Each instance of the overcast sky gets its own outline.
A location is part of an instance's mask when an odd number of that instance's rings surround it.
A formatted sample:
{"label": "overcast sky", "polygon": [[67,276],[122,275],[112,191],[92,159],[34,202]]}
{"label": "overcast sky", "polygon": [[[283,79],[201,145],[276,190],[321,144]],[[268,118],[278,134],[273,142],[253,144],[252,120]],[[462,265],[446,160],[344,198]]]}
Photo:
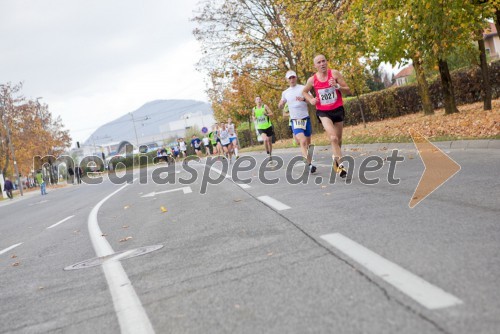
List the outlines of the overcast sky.
{"label": "overcast sky", "polygon": [[1,0],[0,4],[0,84],[23,82],[23,93],[26,98],[44,97],[40,101],[49,105],[49,109],[54,116],[61,116],[66,129],[70,130],[73,142],[85,140],[99,126],[139,107],[148,102],[159,99],[192,99],[207,102],[203,77],[194,67],[199,58],[199,47],[191,32],[195,24],[189,21],[199,0],[166,1],[160,0]]}

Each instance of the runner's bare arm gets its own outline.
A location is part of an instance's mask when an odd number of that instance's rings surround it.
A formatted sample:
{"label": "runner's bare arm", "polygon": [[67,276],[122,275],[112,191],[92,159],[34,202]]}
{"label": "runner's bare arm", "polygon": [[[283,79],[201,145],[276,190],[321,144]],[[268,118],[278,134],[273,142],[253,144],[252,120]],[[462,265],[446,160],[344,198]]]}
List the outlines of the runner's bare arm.
{"label": "runner's bare arm", "polygon": [[315,105],[317,101],[315,97],[314,97],[309,93],[313,87],[313,77],[312,77],[307,80],[306,84],[303,89],[302,93],[303,97],[312,105]]}
{"label": "runner's bare arm", "polygon": [[267,105],[263,106],[265,107],[267,117],[268,116],[273,116],[273,113],[272,112]]}
{"label": "runner's bare arm", "polygon": [[282,98],[279,103],[278,106],[279,109],[282,109],[284,106],[286,102],[287,101]]}
{"label": "runner's bare arm", "polygon": [[344,94],[351,95],[352,93],[349,87],[345,81],[341,73],[337,70],[332,70],[332,74],[336,79],[337,82],[340,87],[340,91]]}

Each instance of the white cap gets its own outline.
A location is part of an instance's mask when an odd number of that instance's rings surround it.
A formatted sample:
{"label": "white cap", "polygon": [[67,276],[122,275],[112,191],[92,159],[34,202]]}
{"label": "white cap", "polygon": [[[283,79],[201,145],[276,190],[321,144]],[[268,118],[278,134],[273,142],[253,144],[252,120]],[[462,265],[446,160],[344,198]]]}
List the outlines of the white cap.
{"label": "white cap", "polygon": [[288,79],[293,76],[297,77],[296,73],[294,71],[290,70],[286,73],[286,78]]}

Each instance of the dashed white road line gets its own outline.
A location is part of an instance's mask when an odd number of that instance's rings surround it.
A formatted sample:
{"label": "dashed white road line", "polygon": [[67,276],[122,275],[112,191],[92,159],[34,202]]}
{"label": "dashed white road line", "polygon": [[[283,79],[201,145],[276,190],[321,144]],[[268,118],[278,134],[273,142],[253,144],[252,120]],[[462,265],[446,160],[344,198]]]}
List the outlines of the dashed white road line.
{"label": "dashed white road line", "polygon": [[[128,277],[119,261],[105,261],[102,266],[111,294],[116,314],[120,325],[121,333],[146,333],[144,334],[154,333],[154,329]],[[102,232],[98,224],[97,215],[100,207],[110,198],[129,185],[126,184],[103,199],[93,208],[88,218],[88,225],[90,237],[95,251],[98,257],[110,255],[115,253],[108,241],[102,236]]]}
{"label": "dashed white road line", "polygon": [[49,229],[50,229],[57,226],[74,217],[74,215],[72,215],[48,227],[46,228]]}
{"label": "dashed white road line", "polygon": [[23,243],[19,243],[14,245],[13,245],[0,251],[0,255],[9,251],[22,244]]}
{"label": "dashed white road line", "polygon": [[339,250],[363,266],[376,275],[425,307],[429,309],[438,309],[458,305],[463,303],[460,299],[431,284],[425,280],[377,254],[352,240],[339,233],[334,233],[321,236],[326,241]]}
{"label": "dashed white road line", "polygon": [[292,208],[288,206],[287,205],[282,203],[271,197],[267,196],[261,196],[257,198],[262,202],[270,206],[279,211],[284,210]]}

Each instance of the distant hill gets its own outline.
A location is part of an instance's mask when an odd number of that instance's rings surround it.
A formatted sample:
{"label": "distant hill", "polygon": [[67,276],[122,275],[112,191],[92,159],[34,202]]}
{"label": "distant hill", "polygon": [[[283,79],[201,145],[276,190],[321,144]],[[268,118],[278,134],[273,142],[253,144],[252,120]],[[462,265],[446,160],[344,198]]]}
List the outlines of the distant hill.
{"label": "distant hill", "polygon": [[126,140],[134,144],[136,143],[136,138],[132,118],[132,114],[135,121],[135,125],[138,137],[141,144],[149,138],[162,135],[162,129],[170,122],[179,120],[186,114],[193,114],[213,115],[213,111],[209,103],[192,100],[156,100],[146,104],[131,113],[128,113],[114,120],[99,127],[84,143],[84,145],[98,145]]}

